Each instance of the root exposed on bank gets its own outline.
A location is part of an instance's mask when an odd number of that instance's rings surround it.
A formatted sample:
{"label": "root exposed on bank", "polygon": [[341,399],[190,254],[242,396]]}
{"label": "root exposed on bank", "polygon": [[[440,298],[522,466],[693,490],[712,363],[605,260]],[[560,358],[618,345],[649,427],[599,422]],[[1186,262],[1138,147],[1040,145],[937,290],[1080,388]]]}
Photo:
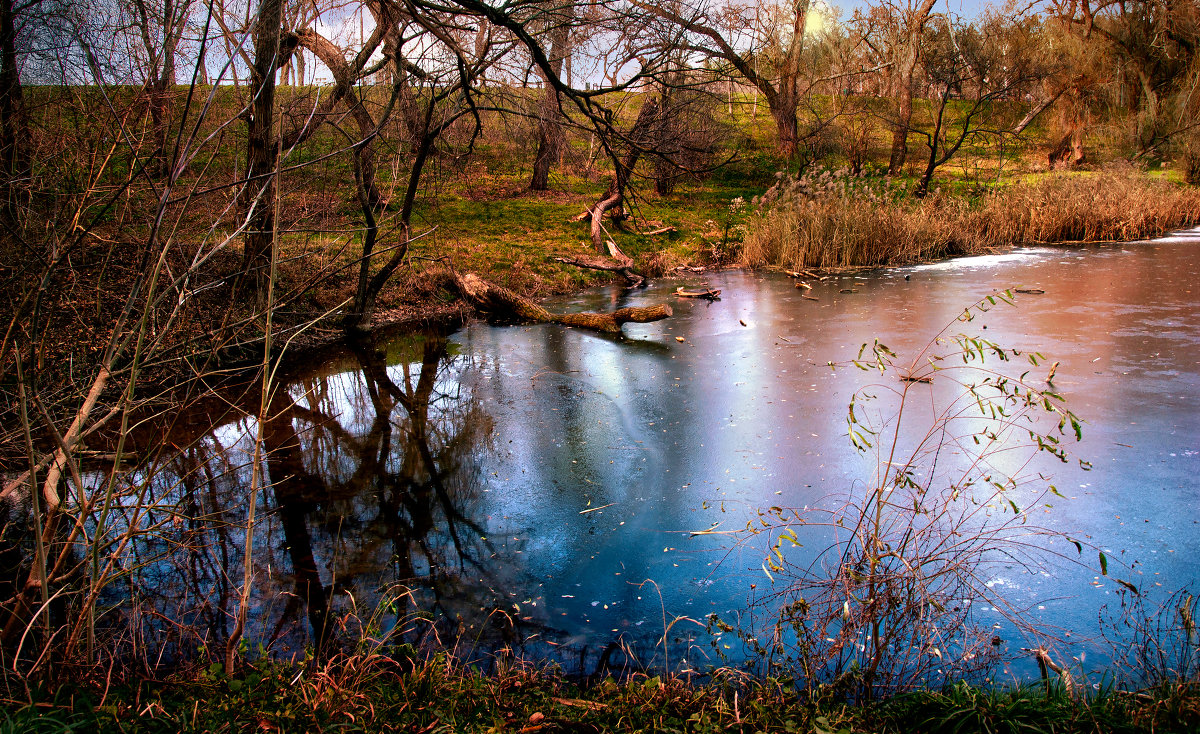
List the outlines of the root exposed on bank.
{"label": "root exposed on bank", "polygon": [[484,280],[474,273],[461,274],[451,268],[448,272],[450,280],[457,291],[478,310],[494,315],[542,323],[556,323],[608,333],[620,333],[622,325],[629,322],[644,323],[662,320],[672,315],[673,311],[669,305],[661,304],[645,307],[625,307],[609,313],[595,313],[591,312],[560,314],[554,314],[533,301],[510,290]]}

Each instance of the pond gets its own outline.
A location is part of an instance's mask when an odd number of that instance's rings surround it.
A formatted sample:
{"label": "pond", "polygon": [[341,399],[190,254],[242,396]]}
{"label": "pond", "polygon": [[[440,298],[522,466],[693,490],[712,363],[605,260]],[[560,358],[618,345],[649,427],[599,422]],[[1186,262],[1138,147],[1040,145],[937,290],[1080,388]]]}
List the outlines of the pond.
{"label": "pond", "polygon": [[[676,314],[663,322],[626,325],[623,339],[550,325],[502,326],[473,323],[452,334],[424,334],[359,348],[303,370],[275,399],[262,431],[266,490],[257,493],[249,641],[284,655],[303,649],[319,633],[433,635],[473,655],[506,648],[588,670],[621,643],[645,665],[719,664],[718,648],[701,625],[711,613],[736,622],[773,583],[764,569],[765,539],[734,536],[765,507],[835,506],[843,495],[869,486],[881,462],[875,452],[857,452],[847,437],[847,406],[856,390],[895,378],[827,365],[856,357],[862,344],[878,339],[903,356],[925,346],[946,326],[973,329],[1004,346],[1041,352],[1057,366],[1054,387],[1085,422],[1082,441],[1067,448],[1092,467],[1054,461],[1035,465],[1065,498],[1035,510],[1041,523],[1088,545],[1032,568],[1015,564],[992,574],[987,583],[1059,637],[1064,654],[1089,667],[1107,662],[1098,619],[1103,607],[1116,605],[1119,578],[1143,590],[1183,588],[1198,581],[1200,466],[1200,230],[1150,242],[1036,249],[808,281],[810,290],[779,274],[725,271],[659,281],[643,290],[599,289],[546,304],[553,310],[597,310],[670,301]],[[240,585],[256,421],[253,409],[235,405],[184,419],[175,444],[187,447],[141,471],[165,520],[130,572],[131,583],[110,601],[171,623],[146,625],[156,645],[185,651],[228,635]],[[1034,291],[963,326],[954,321],[967,305],[1009,287]],[[1031,643],[984,607],[977,621],[997,625],[1013,656]],[[717,302],[676,299],[679,284],[722,289]],[[827,531],[799,536],[798,559],[828,544]],[[1097,566],[1103,551],[1110,576]]]}

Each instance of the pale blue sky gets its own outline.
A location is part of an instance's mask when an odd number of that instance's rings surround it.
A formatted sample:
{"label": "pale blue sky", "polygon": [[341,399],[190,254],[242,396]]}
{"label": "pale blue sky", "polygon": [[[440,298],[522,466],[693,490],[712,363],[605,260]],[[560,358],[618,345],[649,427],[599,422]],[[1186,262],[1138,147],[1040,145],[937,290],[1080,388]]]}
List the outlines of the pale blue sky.
{"label": "pale blue sky", "polygon": [[[966,17],[977,17],[983,8],[989,5],[1001,8],[1004,4],[1003,0],[998,0],[994,2],[990,0],[938,0],[933,12],[949,12]],[[848,18],[855,9],[866,8],[870,3],[866,0],[829,0],[832,5],[840,8],[842,12],[841,17]]]}

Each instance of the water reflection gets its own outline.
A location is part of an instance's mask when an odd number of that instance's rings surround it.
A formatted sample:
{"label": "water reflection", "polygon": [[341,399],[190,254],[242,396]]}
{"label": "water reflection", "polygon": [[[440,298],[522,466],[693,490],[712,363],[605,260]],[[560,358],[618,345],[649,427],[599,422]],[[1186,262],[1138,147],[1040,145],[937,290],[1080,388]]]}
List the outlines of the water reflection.
{"label": "water reflection", "polygon": [[[411,592],[389,596],[394,602],[388,619],[373,621],[387,628],[419,611],[455,635],[458,627],[490,623],[492,627],[472,634],[516,644],[533,617],[514,613],[505,590],[522,570],[499,557],[482,524],[477,456],[492,444],[492,421],[461,380],[470,360],[452,352],[445,337],[433,335],[384,349],[361,343],[338,361],[333,372],[308,375],[275,394],[262,427],[265,489],[256,499],[259,518],[254,535],[252,613],[246,638],[282,653],[343,644],[361,631],[354,627],[375,613],[382,593],[400,583]],[[136,611],[148,622],[141,630],[155,648],[181,653],[227,638],[236,609],[256,422],[245,410],[229,410],[220,423],[163,464],[142,469],[152,488],[159,532],[139,544],[128,582]],[[428,625],[410,625],[412,635],[429,634]]]}

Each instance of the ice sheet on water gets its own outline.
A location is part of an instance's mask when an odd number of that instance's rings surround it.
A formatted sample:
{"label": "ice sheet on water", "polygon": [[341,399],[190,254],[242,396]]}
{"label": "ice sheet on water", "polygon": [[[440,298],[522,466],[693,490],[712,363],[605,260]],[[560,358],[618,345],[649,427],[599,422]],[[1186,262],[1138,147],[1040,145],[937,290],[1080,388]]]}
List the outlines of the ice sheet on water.
{"label": "ice sheet on water", "polygon": [[1023,248],[1008,253],[955,258],[950,260],[914,266],[908,270],[915,272],[926,271],[951,271],[965,269],[977,269],[993,267],[1001,264],[1028,261],[1051,255],[1057,254],[1056,250],[1048,248]]}

